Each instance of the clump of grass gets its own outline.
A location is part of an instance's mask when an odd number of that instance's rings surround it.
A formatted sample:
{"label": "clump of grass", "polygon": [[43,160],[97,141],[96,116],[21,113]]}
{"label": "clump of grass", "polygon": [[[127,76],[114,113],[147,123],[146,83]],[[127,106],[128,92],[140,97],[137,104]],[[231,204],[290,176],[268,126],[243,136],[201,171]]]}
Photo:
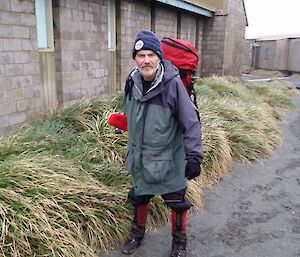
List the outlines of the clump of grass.
{"label": "clump of grass", "polygon": [[[93,98],[46,115],[43,120],[25,128],[11,136],[0,138],[0,251],[3,256],[20,256],[25,257],[40,256],[65,257],[78,256],[97,257],[100,249],[104,250],[116,245],[125,239],[129,232],[132,212],[132,208],[127,201],[127,193],[131,185],[130,177],[124,168],[124,159],[127,138],[126,133],[120,135],[114,134],[114,129],[107,124],[108,115],[116,111],[122,112],[124,108],[123,94],[118,94],[113,99],[105,100]],[[294,91],[281,82],[259,83],[248,83],[232,77],[213,77],[200,80],[196,87],[203,131],[203,140],[205,151],[205,160],[202,165],[203,173],[201,177],[189,182],[188,196],[197,210],[201,205],[201,196],[205,187],[217,183],[229,170],[235,161],[249,161],[264,157],[272,151],[280,141],[281,137],[277,125],[278,120],[292,107],[289,97]],[[147,228],[152,229],[159,224],[169,222],[169,211],[160,197],[152,199]]]}
{"label": "clump of grass", "polygon": [[[280,143],[281,135],[278,126],[278,121],[293,105],[290,100],[290,96],[295,94],[295,90],[286,83],[279,81],[274,81],[267,83],[255,83],[242,81],[236,78],[230,77],[219,77],[216,76],[200,80],[196,88],[203,129],[203,140],[205,148],[205,160],[203,164],[204,172],[204,177],[209,176],[207,180],[211,182],[216,181],[224,175],[235,161],[247,161],[262,158],[269,154]],[[213,173],[215,179],[211,178]]]}
{"label": "clump of grass", "polygon": [[[123,173],[123,181],[118,186],[106,185],[73,163],[58,156],[49,157],[42,155],[30,156],[26,154],[9,158],[0,164],[1,186],[1,223],[2,227],[1,242],[1,250],[7,256],[55,256],[94,256],[95,252],[92,246],[96,245],[104,248],[110,243],[117,243],[126,231],[123,224],[129,216],[129,212],[125,205],[127,188],[124,186],[127,176]],[[107,169],[103,165],[101,169]]]}
{"label": "clump of grass", "polygon": [[259,102],[259,99],[273,108],[272,111],[274,116],[279,120],[286,112],[286,111],[293,107],[293,105],[290,100],[290,96],[295,93],[295,89],[290,84],[277,80],[269,82],[253,83],[249,84],[247,88],[251,91],[250,95],[253,93]]}

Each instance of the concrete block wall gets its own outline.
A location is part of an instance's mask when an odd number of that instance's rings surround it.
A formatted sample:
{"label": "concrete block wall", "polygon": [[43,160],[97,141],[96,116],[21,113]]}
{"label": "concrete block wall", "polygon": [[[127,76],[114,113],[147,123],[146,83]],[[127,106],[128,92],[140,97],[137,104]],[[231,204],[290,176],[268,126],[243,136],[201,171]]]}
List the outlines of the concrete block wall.
{"label": "concrete block wall", "polygon": [[[244,32],[245,13],[241,10],[241,0],[231,0],[230,11],[228,17],[221,14],[211,18],[207,18],[156,2],[150,1],[124,0],[116,0],[116,26],[117,32],[116,71],[117,89],[122,89],[128,73],[134,68],[135,64],[132,58],[132,45],[138,31],[142,29],[152,29],[160,38],[167,37],[178,37],[187,41],[196,46],[201,55],[198,75],[207,76],[214,74],[237,74],[239,70],[239,58],[243,51],[239,54],[240,39]],[[56,88],[59,104],[65,105],[95,96],[105,97],[110,91],[109,86],[109,71],[111,56],[108,50],[108,0],[52,0],[53,7],[54,37],[56,69]],[[36,27],[36,21],[34,11],[34,0],[8,0],[0,2],[0,130],[1,134],[11,128],[19,126],[37,116],[43,108],[43,89],[37,44]]]}
{"label": "concrete block wall", "polygon": [[53,2],[54,30],[56,60],[58,100],[60,104],[66,104],[86,98],[108,93],[108,53],[107,49],[108,45],[108,33],[107,2],[104,0],[58,0]]}
{"label": "concrete block wall", "polygon": [[265,41],[259,42],[260,48],[259,46],[258,53],[258,67],[262,69],[275,70],[276,63],[275,58],[276,60],[277,41],[273,40],[269,40],[271,41]]}
{"label": "concrete block wall", "polygon": [[155,16],[154,27],[153,29],[155,32],[161,39],[165,37],[169,37],[176,38],[177,36],[177,14],[176,10],[168,8],[162,5],[160,5],[155,7]]}
{"label": "concrete block wall", "polygon": [[117,42],[119,53],[117,64],[119,61],[119,65],[117,69],[121,70],[119,80],[122,88],[123,87],[127,76],[131,70],[135,67],[134,61],[132,58],[132,51],[133,43],[135,39],[137,33],[142,29],[151,29],[151,8],[150,3],[142,1],[128,0],[121,0],[120,3],[120,33]]}
{"label": "concrete block wall", "polygon": [[242,59],[243,65],[243,71],[248,72],[246,71],[250,71],[250,70],[254,64],[252,63],[253,57],[254,59],[253,52],[253,45],[255,42],[255,40],[248,40],[244,42],[243,57],[243,61]]}
{"label": "concrete block wall", "polygon": [[[289,54],[287,54],[289,51],[289,39],[279,39],[281,40],[277,40],[276,52],[275,59],[274,64],[275,62],[275,70],[286,71],[288,70],[289,58]],[[295,55],[297,54],[297,51],[294,51]]]}
{"label": "concrete block wall", "polygon": [[246,19],[244,11],[243,1],[239,0],[231,0],[229,3],[228,14],[226,15],[217,13],[213,19],[208,19],[204,26],[203,49],[205,55],[203,62],[202,72],[203,76],[209,76],[214,74],[221,75],[225,75],[240,76],[242,69],[243,45],[246,23]]}
{"label": "concrete block wall", "polygon": [[197,73],[196,75],[199,76],[202,74],[203,56],[203,34],[204,24],[204,20],[200,19],[197,19],[198,33],[198,38],[196,38],[196,44],[195,46],[198,51],[199,55],[199,59]]}
{"label": "concrete block wall", "polygon": [[224,50],[225,46],[225,32],[226,16],[215,16],[214,19],[209,19],[204,22],[203,35],[203,41],[202,45],[203,49],[202,68],[202,76],[210,76],[216,74],[223,75]]}
{"label": "concrete block wall", "polygon": [[244,42],[245,36],[244,38],[245,33],[246,21],[244,13],[240,11],[244,8],[242,1],[238,0],[230,0],[229,3],[229,14],[226,19],[225,32],[226,30],[225,39],[224,63],[223,66],[224,74],[228,75],[237,76],[241,76],[242,68],[243,50],[244,46],[243,46],[242,42]]}
{"label": "concrete block wall", "polygon": [[0,3],[0,135],[3,135],[33,119],[38,118],[43,108],[43,99],[42,85],[39,67],[39,58],[37,45],[36,26],[36,20],[34,10],[34,0],[2,0]]}
{"label": "concrete block wall", "polygon": [[288,71],[296,72],[300,73],[300,38],[295,38],[293,39],[289,39],[289,51],[287,55],[288,55],[288,68],[287,66]]}
{"label": "concrete block wall", "polygon": [[188,42],[194,46],[196,45],[196,30],[197,26],[196,24],[197,22],[196,15],[187,13],[186,12],[182,12],[181,15],[181,19],[179,31],[180,31],[180,39],[184,40]]}

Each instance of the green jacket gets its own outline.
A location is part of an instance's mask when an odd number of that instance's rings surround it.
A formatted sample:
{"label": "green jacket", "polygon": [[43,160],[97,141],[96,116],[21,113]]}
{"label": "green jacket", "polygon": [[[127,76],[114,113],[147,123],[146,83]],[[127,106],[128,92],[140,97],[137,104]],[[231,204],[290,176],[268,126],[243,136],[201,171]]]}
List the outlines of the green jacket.
{"label": "green jacket", "polygon": [[178,70],[168,61],[164,61],[161,65],[155,81],[148,91],[143,97],[143,88],[141,76],[137,69],[130,74],[132,81],[130,89],[126,88],[126,103],[125,112],[127,116],[128,132],[128,141],[126,159],[126,168],[131,173],[133,180],[133,185],[136,195],[142,195],[149,194],[153,195],[160,194],[164,194],[177,191],[187,186],[187,180],[185,177],[185,168],[187,159],[196,159],[201,163],[203,159],[203,149],[201,139],[201,127],[195,109],[179,76]]}

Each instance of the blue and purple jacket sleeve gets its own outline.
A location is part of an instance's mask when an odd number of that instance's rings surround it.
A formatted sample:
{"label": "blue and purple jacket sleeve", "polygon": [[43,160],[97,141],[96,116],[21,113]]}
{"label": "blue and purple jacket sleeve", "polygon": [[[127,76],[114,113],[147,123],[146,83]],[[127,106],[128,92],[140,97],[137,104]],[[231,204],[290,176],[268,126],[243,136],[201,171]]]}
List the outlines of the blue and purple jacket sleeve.
{"label": "blue and purple jacket sleeve", "polygon": [[202,136],[201,121],[198,119],[197,110],[195,106],[191,100],[180,78],[178,77],[175,79],[176,83],[176,95],[174,95],[173,103],[173,107],[178,120],[181,127],[182,127],[183,137],[184,146],[187,160],[197,160],[200,164],[203,160],[204,156],[202,140]]}

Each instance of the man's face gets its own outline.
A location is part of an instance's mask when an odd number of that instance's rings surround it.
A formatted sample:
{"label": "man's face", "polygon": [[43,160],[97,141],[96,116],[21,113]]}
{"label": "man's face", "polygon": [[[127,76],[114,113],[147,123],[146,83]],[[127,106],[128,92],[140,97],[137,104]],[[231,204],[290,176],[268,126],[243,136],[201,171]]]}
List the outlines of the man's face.
{"label": "man's face", "polygon": [[138,69],[141,74],[146,81],[150,81],[154,80],[156,75],[156,71],[159,65],[160,61],[160,59],[153,51],[149,50],[141,50],[139,51],[138,51],[135,57],[135,60],[137,64]]}

